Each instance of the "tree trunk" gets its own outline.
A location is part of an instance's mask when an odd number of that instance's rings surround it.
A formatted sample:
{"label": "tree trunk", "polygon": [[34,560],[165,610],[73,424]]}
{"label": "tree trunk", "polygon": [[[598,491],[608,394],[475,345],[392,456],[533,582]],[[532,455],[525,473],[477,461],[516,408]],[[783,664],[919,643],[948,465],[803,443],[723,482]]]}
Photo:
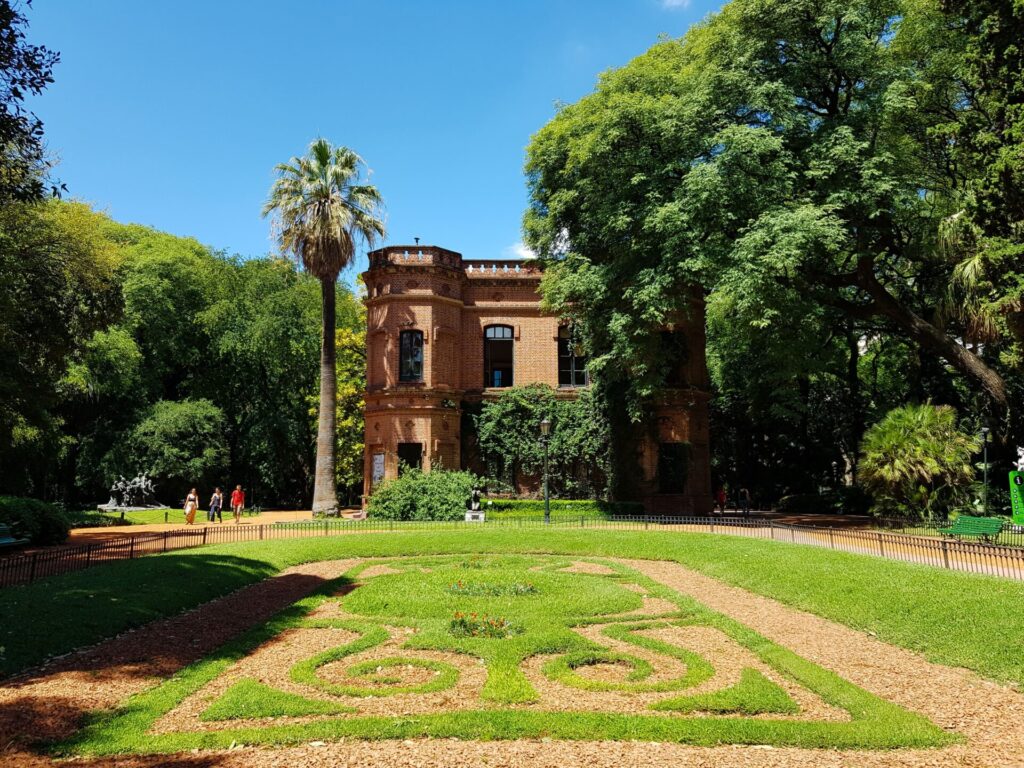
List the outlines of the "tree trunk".
{"label": "tree trunk", "polygon": [[860,285],[873,299],[877,312],[897,325],[912,339],[923,347],[947,361],[962,374],[978,383],[1001,409],[1008,412],[1010,405],[1006,384],[1000,374],[991,368],[977,355],[969,351],[943,331],[925,320],[903,305],[878,281],[873,272],[873,262],[864,259],[858,266],[858,276]]}
{"label": "tree trunk", "polygon": [[847,350],[848,354],[847,369],[847,385],[849,389],[851,403],[850,426],[850,442],[846,468],[844,472],[843,485],[847,484],[847,478],[854,485],[857,481],[860,447],[866,427],[861,383],[859,369],[859,362],[861,354],[860,345],[860,337],[850,329],[847,333]]}
{"label": "tree trunk", "polygon": [[320,387],[316,461],[312,509],[315,514],[336,514],[339,507],[336,490],[335,463],[336,431],[336,400],[337,396],[336,367],[336,308],[335,279],[321,278],[322,298],[322,333]]}

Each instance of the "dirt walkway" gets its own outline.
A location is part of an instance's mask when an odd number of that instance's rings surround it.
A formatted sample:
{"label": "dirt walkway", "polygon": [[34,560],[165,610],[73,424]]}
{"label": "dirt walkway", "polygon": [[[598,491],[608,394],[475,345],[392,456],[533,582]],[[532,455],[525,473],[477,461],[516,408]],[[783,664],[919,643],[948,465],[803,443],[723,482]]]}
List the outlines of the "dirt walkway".
{"label": "dirt walkway", "polygon": [[246,629],[261,622],[356,565],[357,559],[309,563],[288,569],[278,575],[168,619],[160,620],[107,640],[95,646],[55,660],[40,668],[0,684],[0,764],[13,765],[29,756],[18,751],[26,740],[51,740],[72,733],[83,713],[96,708],[112,708],[129,696],[151,686],[213,650]]}
{"label": "dirt walkway", "polygon": [[[101,543],[117,538],[144,533],[176,531],[186,527],[181,510],[170,510],[168,523],[152,523],[117,526],[90,527],[76,528],[71,531],[65,545],[72,546]],[[314,519],[310,510],[286,510],[284,511],[265,511],[257,515],[243,517],[238,525],[269,525],[280,522],[306,521]],[[195,524],[189,528],[218,527],[231,526],[235,524],[229,513],[225,511],[223,523],[209,523],[205,518],[205,514],[201,509]]]}
{"label": "dirt walkway", "polygon": [[[562,768],[579,765],[595,768],[698,766],[721,768],[1019,768],[1024,762],[1024,694],[984,680],[969,671],[932,664],[916,653],[890,646],[860,632],[711,579],[670,562],[620,561],[738,621],[879,696],[931,718],[937,725],[967,736],[969,743],[936,750],[841,751],[729,746],[710,748],[631,742],[578,742],[539,740],[480,742],[443,739],[419,739],[396,742],[315,742],[292,748],[243,748],[168,756],[110,758],[85,762],[92,766],[148,766],[294,768],[309,766],[375,766],[379,768],[459,766]],[[111,705],[209,651],[242,628],[253,624],[356,564],[356,560],[316,563],[296,568],[183,615],[156,623],[69,657],[24,680],[0,688],[0,745],[25,732],[37,738],[67,733],[84,709]],[[0,754],[3,765],[49,765],[46,761],[23,751]]]}

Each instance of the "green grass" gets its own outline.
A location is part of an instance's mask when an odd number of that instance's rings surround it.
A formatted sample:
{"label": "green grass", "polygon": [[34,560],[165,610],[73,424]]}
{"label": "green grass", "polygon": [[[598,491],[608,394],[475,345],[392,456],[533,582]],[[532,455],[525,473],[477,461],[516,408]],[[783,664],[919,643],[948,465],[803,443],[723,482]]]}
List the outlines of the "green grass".
{"label": "green grass", "polygon": [[472,528],[468,530],[432,531],[301,539],[213,546],[112,563],[0,591],[0,674],[8,675],[59,654],[160,617],[178,613],[298,563],[328,558],[446,553],[535,552],[616,556],[673,560],[721,580],[876,635],[884,641],[920,652],[933,661],[970,668],[991,679],[1024,685],[1024,654],[1019,653],[1024,633],[1024,583],[948,571],[798,545],[703,534]]}
{"label": "green grass", "polygon": [[[474,579],[493,585],[520,583],[534,577],[537,593],[453,595],[445,587],[465,573],[458,555],[407,561],[402,573],[373,577],[367,584],[342,596],[334,596],[339,586],[358,578],[361,566],[193,665],[158,686],[128,700],[118,711],[96,714],[84,729],[54,750],[61,755],[170,752],[244,744],[288,744],[311,739],[443,737],[490,739],[530,738],[613,739],[868,749],[942,746],[962,739],[945,732],[924,718],[869,693],[701,604],[620,565],[608,576],[557,572],[568,560],[539,557],[491,556],[484,567],[473,569]],[[790,719],[756,720],[744,715],[763,712],[793,713],[792,700],[763,676],[745,674],[739,685],[711,694],[675,701],[677,711],[709,710],[732,716],[681,717],[677,715],[574,712],[510,709],[506,705],[537,701],[539,697],[520,666],[536,653],[571,659],[563,668],[545,667],[545,673],[556,681],[585,663],[630,659],[629,655],[611,654],[573,629],[640,608],[640,594],[626,584],[638,586],[646,593],[676,603],[672,618],[652,622],[624,619],[609,626],[606,634],[664,655],[686,660],[690,670],[678,680],[645,684],[652,671],[650,662],[634,660],[632,680],[607,690],[670,691],[694,686],[713,674],[713,659],[702,659],[690,651],[636,633],[671,624],[710,626],[725,633],[777,673],[849,713],[849,721],[829,722]],[[417,650],[443,651],[477,659],[487,670],[478,708],[392,718],[324,714],[317,720],[193,732],[151,733],[152,724],[229,669],[233,663],[286,629],[336,626],[355,632],[357,638],[294,666],[291,679],[337,696],[385,696],[440,691],[454,685],[459,671],[453,665],[415,657]],[[237,684],[203,713],[206,719],[231,720],[275,712],[296,713],[327,706],[323,700],[306,699],[259,686]],[[334,674],[373,685],[330,683],[318,676],[319,667],[381,644],[388,637],[386,626],[415,628],[400,647],[409,654],[353,664]],[[524,631],[511,637],[457,637],[448,632],[447,619],[452,610],[508,615]],[[432,681],[412,687],[387,671],[413,664],[436,672]],[[359,620],[310,618],[310,612],[331,599]]]}
{"label": "green grass", "polygon": [[217,721],[271,717],[294,717],[312,715],[328,715],[354,712],[354,708],[327,701],[311,699],[295,694],[277,690],[251,679],[243,679],[233,685],[199,716],[202,721]]}
{"label": "green grass", "polygon": [[[168,522],[180,523],[184,524],[184,515],[180,509],[161,508],[133,511],[125,511],[123,519],[120,512],[105,510],[81,510],[68,513],[69,521],[73,528],[164,523],[166,513]],[[206,514],[201,509],[199,513]]]}
{"label": "green grass", "polygon": [[717,713],[735,713],[748,715],[767,714],[796,714],[800,708],[783,689],[756,670],[746,667],[741,673],[741,678],[736,684],[723,690],[702,694],[678,697],[661,701],[652,706],[654,710],[687,713],[699,711]]}

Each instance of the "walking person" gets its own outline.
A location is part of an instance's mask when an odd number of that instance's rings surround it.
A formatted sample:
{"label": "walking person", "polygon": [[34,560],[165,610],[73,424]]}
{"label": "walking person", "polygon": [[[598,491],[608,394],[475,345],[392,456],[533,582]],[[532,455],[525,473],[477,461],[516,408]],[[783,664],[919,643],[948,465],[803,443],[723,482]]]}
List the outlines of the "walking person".
{"label": "walking person", "polygon": [[223,496],[219,487],[216,487],[210,501],[210,506],[208,514],[208,521],[212,524],[216,518],[219,523],[223,523],[222,516]]}
{"label": "walking person", "polygon": [[720,514],[724,515],[726,511],[727,495],[725,487],[724,485],[719,487],[716,497],[716,502],[717,506],[720,511]]}
{"label": "walking person", "polygon": [[240,523],[240,519],[244,508],[245,500],[245,495],[241,485],[237,485],[231,495],[231,503],[234,519],[236,524]]}
{"label": "walking person", "polygon": [[184,509],[185,518],[188,525],[193,525],[198,507],[199,498],[196,489],[192,488],[186,498]]}
{"label": "walking person", "polygon": [[751,506],[751,495],[749,489],[744,486],[739,490],[739,500],[742,510],[743,517],[749,517]]}

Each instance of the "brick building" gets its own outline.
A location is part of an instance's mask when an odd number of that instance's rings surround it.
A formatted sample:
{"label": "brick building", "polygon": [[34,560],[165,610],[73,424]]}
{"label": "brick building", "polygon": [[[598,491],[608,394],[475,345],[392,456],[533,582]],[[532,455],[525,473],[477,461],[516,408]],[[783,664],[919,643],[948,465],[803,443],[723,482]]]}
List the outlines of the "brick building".
{"label": "brick building", "polygon": [[[556,389],[559,397],[575,397],[579,387],[588,385],[584,359],[575,356],[566,328],[559,318],[542,313],[539,304],[540,263],[531,261],[469,260],[442,247],[417,246],[388,246],[369,253],[369,268],[363,277],[367,293],[367,389],[365,396],[364,488],[369,495],[375,485],[398,474],[400,461],[413,466],[461,468],[465,459],[460,417],[464,404],[498,396],[505,387],[542,382]],[[632,446],[639,471],[635,493],[653,514],[704,514],[711,506],[708,442],[708,385],[704,349],[703,304],[695,302],[690,322],[661,334],[685,351],[670,376],[671,392],[651,408],[653,423],[638,426]]]}

